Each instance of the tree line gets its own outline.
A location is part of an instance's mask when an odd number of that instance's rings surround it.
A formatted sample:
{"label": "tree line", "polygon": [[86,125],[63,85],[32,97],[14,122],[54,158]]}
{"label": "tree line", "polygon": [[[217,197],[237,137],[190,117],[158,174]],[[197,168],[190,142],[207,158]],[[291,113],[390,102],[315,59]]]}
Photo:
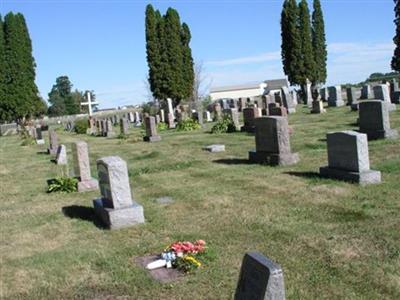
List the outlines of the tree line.
{"label": "tree line", "polygon": [[160,100],[173,99],[176,104],[185,99],[189,99],[193,96],[194,73],[192,53],[190,46],[191,34],[189,27],[186,23],[181,23],[178,12],[172,8],[168,8],[165,15],[161,15],[160,10],[155,10],[151,4],[146,6],[145,19],[146,52],[149,71],[148,78],[150,89],[154,98]]}
{"label": "tree line", "polygon": [[23,15],[19,13],[15,14],[10,11],[3,19],[0,14],[0,107],[0,122],[10,122],[14,121],[21,122],[25,119],[34,116],[38,116],[45,113],[47,108],[45,101],[40,98],[38,89],[35,83],[35,70],[36,66],[35,61],[32,55],[32,45],[28,29]]}
{"label": "tree line", "polygon": [[395,14],[395,20],[394,20],[396,27],[396,34],[393,40],[396,46],[393,57],[391,62],[391,66],[394,71],[400,72],[400,0],[394,0],[395,4],[395,10],[394,8]]}
{"label": "tree line", "polygon": [[281,35],[282,39],[281,52],[284,72],[288,77],[289,82],[293,85],[299,85],[304,86],[308,78],[314,87],[318,85],[326,82],[327,74],[327,50],[324,20],[320,0],[313,0],[313,12],[311,18],[307,0],[301,0],[298,5],[296,0],[284,0],[281,16]]}

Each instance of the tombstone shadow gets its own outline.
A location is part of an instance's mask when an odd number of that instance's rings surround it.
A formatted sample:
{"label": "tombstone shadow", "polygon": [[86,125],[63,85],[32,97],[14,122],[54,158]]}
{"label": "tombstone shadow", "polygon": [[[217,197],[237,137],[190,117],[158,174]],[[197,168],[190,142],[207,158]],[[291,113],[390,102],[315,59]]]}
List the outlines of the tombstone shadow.
{"label": "tombstone shadow", "polygon": [[73,219],[78,219],[89,222],[92,222],[97,228],[102,229],[106,229],[106,227],[96,216],[94,208],[90,207],[83,206],[77,205],[70,205],[72,206],[68,206],[62,207],[62,213],[67,217]]}
{"label": "tombstone shadow", "polygon": [[233,159],[221,159],[213,160],[212,162],[214,163],[230,165],[236,165],[251,164],[251,162],[247,159],[231,158]]}
{"label": "tombstone shadow", "polygon": [[35,154],[42,155],[48,155],[47,149],[46,151],[39,151]]}
{"label": "tombstone shadow", "polygon": [[292,171],[284,172],[284,174],[290,175],[293,176],[306,178],[313,179],[320,179],[324,178],[317,172],[306,172]]}
{"label": "tombstone shadow", "polygon": [[327,139],[326,138],[322,138],[317,140],[320,142],[327,142]]}

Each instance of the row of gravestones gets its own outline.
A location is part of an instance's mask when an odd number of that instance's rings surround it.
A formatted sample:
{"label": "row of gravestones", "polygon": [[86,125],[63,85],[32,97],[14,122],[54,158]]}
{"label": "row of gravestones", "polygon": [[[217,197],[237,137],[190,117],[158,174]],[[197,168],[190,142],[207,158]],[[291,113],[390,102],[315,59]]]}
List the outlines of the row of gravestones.
{"label": "row of gravestones", "polygon": [[[73,143],[72,150],[74,162],[74,171],[75,175],[78,180],[78,192],[85,192],[100,189],[101,197],[93,201],[95,212],[99,219],[110,229],[115,229],[129,226],[144,222],[143,207],[133,200],[130,187],[127,166],[126,162],[117,156],[104,157],[97,160],[98,181],[91,177],[89,154],[88,146],[86,142],[80,141]],[[68,164],[66,145],[58,144],[58,138],[55,130],[49,130],[49,142],[48,153],[56,156],[56,163],[63,165]]]}
{"label": "row of gravestones", "polygon": [[[371,87],[371,85],[365,85],[360,89],[353,87],[346,88],[347,104],[351,106],[352,110],[358,110],[358,100],[370,100],[374,99],[383,101],[389,104],[389,109],[391,110],[395,109],[394,104],[400,104],[400,91],[398,81],[393,80],[389,83],[385,84],[381,84]],[[336,107],[345,105],[342,95],[342,89],[340,85],[331,87],[323,88],[320,91],[321,101],[328,101],[328,106]]]}
{"label": "row of gravestones", "polygon": [[[355,182],[363,185],[381,182],[381,173],[378,171],[370,170],[368,146],[368,140],[387,138],[397,138],[399,133],[395,130],[390,128],[389,113],[389,109],[387,103],[379,100],[367,100],[359,103],[359,132],[351,131],[333,132],[327,134],[328,166],[319,168],[321,177],[326,177]],[[287,118],[280,116],[254,118],[252,123],[255,134],[256,149],[249,152],[249,162],[266,164],[274,166],[279,165],[291,165],[299,162],[299,157],[297,153],[292,153],[290,145],[290,132]]]}

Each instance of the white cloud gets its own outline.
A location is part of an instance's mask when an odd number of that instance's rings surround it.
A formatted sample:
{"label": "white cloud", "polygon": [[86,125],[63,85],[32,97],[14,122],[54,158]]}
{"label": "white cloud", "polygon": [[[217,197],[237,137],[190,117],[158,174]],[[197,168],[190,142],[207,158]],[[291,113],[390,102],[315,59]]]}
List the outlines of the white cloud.
{"label": "white cloud", "polygon": [[[332,43],[328,45],[328,80],[327,84],[331,85],[352,82],[359,82],[364,80],[373,72],[390,72],[390,61],[393,54],[394,46],[393,42],[386,42],[384,43]],[[276,78],[280,78],[284,76],[282,68],[280,52],[276,51],[250,56],[221,60],[209,61],[205,64],[213,70],[207,74],[212,78],[213,86],[225,85],[250,82]]]}

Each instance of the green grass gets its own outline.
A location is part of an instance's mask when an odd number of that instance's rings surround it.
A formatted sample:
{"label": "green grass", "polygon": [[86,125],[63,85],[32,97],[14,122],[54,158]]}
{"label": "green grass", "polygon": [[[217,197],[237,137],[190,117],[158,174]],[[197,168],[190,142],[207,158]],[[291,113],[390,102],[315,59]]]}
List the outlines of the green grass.
{"label": "green grass", "polygon": [[[157,143],[140,142],[140,129],[131,129],[126,140],[70,134],[59,132],[59,141],[68,145],[79,138],[88,141],[93,175],[97,177],[95,160],[103,156],[118,155],[128,162],[130,182],[134,197],[144,208],[146,223],[135,227],[114,231],[103,230],[92,223],[92,201],[100,192],[61,194],[46,194],[46,180],[61,175],[63,171],[50,161],[50,156],[36,153],[44,150],[45,146],[22,146],[19,137],[5,137],[0,139],[0,155],[1,207],[0,216],[1,238],[1,299],[67,299],[71,298],[126,299],[231,299],[236,288],[242,257],[247,250],[258,250],[283,266],[287,299],[400,299],[400,141],[386,140],[369,142],[371,168],[382,171],[383,184],[363,187],[340,181],[322,179],[315,175],[319,167],[327,164],[325,134],[330,131],[357,129],[353,124],[358,116],[348,108],[329,109],[326,115],[310,115],[307,108],[300,109],[288,119],[294,131],[291,137],[292,150],[300,154],[300,163],[289,167],[272,167],[246,164],[248,151],[254,148],[254,137],[243,133],[212,135],[205,130],[190,132],[165,131],[161,133],[162,141]],[[208,265],[177,283],[162,285],[152,280],[145,271],[133,264],[132,257],[156,253],[177,239],[201,239],[207,240],[216,257]],[[88,213],[87,220],[64,216],[62,208],[76,206]],[[202,146],[220,142],[226,145],[226,152],[213,154],[203,151]],[[400,130],[400,111],[391,112],[391,126]],[[155,198],[169,195],[175,201],[168,205],[157,204]],[[69,160],[72,167],[72,156],[69,151]]]}

